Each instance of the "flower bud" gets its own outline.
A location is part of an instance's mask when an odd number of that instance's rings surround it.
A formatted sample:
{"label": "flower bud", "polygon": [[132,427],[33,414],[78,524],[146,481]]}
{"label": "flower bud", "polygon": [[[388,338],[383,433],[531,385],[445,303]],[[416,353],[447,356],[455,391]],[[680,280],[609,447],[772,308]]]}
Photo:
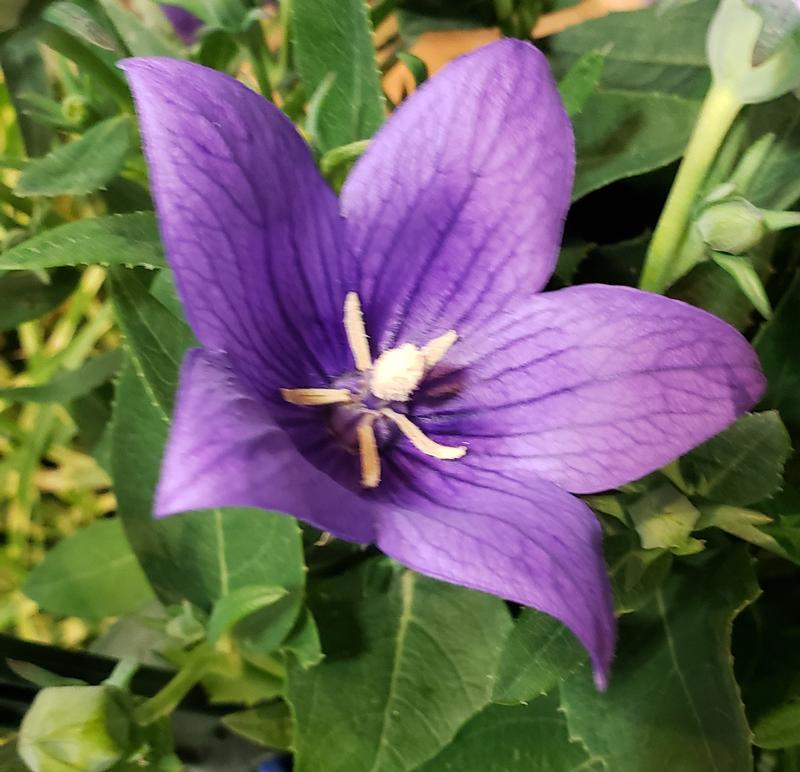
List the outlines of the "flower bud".
{"label": "flower bud", "polygon": [[117,687],[101,685],[97,686],[65,686],[45,688],[38,693],[22,722],[18,740],[18,754],[33,772],[64,772],[78,770],[86,772],[102,772],[129,755],[134,745],[135,734],[130,697]]}
{"label": "flower bud", "polygon": [[759,242],[766,232],[763,216],[759,210],[744,199],[732,199],[715,204],[705,209],[696,221],[696,226],[706,244],[713,250],[738,255],[745,253]]}
{"label": "flower bud", "polygon": [[61,112],[65,119],[72,125],[79,126],[83,124],[87,118],[89,113],[88,103],[85,97],[77,94],[66,95],[61,104]]}

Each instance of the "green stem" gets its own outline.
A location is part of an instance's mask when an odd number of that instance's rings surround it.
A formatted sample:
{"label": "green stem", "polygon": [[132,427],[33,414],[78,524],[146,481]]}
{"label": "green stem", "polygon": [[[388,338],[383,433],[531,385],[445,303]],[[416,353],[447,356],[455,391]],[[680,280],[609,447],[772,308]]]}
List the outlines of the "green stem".
{"label": "green stem", "polygon": [[206,643],[201,643],[192,650],[185,662],[172,679],[156,694],[143,703],[136,709],[135,716],[137,722],[144,727],[151,724],[166,716],[170,715],[185,696],[200,680],[205,674],[215,655],[212,649]]}
{"label": "green stem", "polygon": [[662,292],[670,285],[672,277],[671,264],[675,259],[686,232],[691,212],[701,187],[723,141],[742,106],[729,88],[714,84],[709,90],[701,108],[700,113],[666,203],[651,240],[645,260],[639,287],[643,289],[656,292]]}
{"label": "green stem", "polygon": [[242,42],[248,53],[259,88],[263,96],[272,102],[272,91],[268,68],[268,52],[264,40],[262,26],[258,23],[253,23],[243,35]]}

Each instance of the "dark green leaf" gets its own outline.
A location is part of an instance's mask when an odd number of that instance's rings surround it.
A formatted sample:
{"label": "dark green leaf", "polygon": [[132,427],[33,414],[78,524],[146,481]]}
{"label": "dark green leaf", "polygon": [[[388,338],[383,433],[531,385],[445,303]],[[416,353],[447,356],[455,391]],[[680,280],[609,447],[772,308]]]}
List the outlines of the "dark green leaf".
{"label": "dark green leaf", "polygon": [[741,256],[730,255],[712,251],[711,259],[732,277],[743,294],[763,317],[769,319],[772,314],[770,303],[762,282],[749,258]]}
{"label": "dark green leaf", "polygon": [[71,269],[65,268],[53,272],[46,276],[46,281],[41,278],[39,274],[32,271],[18,271],[0,274],[0,331],[12,329],[23,322],[37,318],[58,306],[74,291],[79,278],[79,273]]}
{"label": "dark green leaf", "polygon": [[66,0],[60,0],[49,5],[43,13],[43,18],[64,29],[74,36],[89,44],[112,52],[123,53],[113,35],[106,30],[97,20],[94,15],[80,5]]}
{"label": "dark green leaf", "polygon": [[626,529],[618,534],[605,538],[604,550],[613,592],[615,609],[618,614],[627,614],[636,611],[651,601],[656,592],[662,587],[671,569],[673,558],[672,553],[658,549],[645,549],[641,547],[637,532]]}
{"label": "dark green leaf", "polygon": [[115,269],[110,272],[110,281],[116,314],[138,372],[142,375],[146,387],[166,416],[171,413],[181,360],[186,349],[192,345],[194,337],[188,326],[174,315],[150,293],[134,272],[124,269]]}
{"label": "dark green leaf", "polygon": [[800,429],[800,401],[797,397],[800,392],[800,359],[797,348],[797,332],[800,328],[800,272],[795,276],[777,308],[772,319],[762,327],[755,341],[755,345],[767,378],[768,384],[767,392],[762,403],[765,407],[776,408],[793,435]]}
{"label": "dark green leaf", "polygon": [[153,593],[124,535],[121,522],[116,519],[95,521],[58,544],[28,576],[23,588],[24,592],[48,612],[67,616],[72,615],[98,622],[107,616],[116,616],[140,608],[153,599]]}
{"label": "dark green leaf", "polygon": [[699,103],[671,95],[641,92],[609,90],[598,92],[590,96],[581,113],[573,118],[577,150],[577,165],[573,199],[577,199],[596,189],[620,179],[644,173],[668,164],[682,155],[696,118]]}
{"label": "dark green leaf", "polygon": [[333,75],[333,81],[319,108],[317,143],[323,152],[373,135],[383,120],[383,98],[379,80],[366,3],[362,0],[341,0],[334,6],[324,0],[296,0],[291,4],[296,61],[308,94],[315,92],[327,77]]}
{"label": "dark green leaf", "polygon": [[282,643],[281,647],[283,651],[292,655],[302,667],[308,668],[318,664],[323,658],[319,633],[313,617],[308,609],[304,609],[291,632]]}
{"label": "dark green leaf", "polygon": [[762,748],[773,749],[786,748],[792,746],[800,745],[800,697],[782,705],[759,720],[754,727],[754,744]]}
{"label": "dark green leaf", "polygon": [[[319,666],[306,671],[298,664],[289,665],[288,696],[294,719],[297,769],[306,772],[382,772],[415,769],[450,743],[460,725],[488,702],[492,689],[492,679],[510,623],[505,606],[499,599],[421,577],[409,571],[393,572],[379,560],[319,585],[311,607],[319,626],[326,658]],[[336,752],[319,740],[332,730],[336,727]]]}
{"label": "dark green leaf", "polygon": [[132,146],[132,129],[130,119],[124,115],[99,122],[78,139],[59,146],[48,155],[29,163],[18,180],[15,192],[20,196],[76,194],[90,193],[104,186],[119,173]]}
{"label": "dark green leaf", "polygon": [[564,717],[558,710],[558,701],[550,696],[534,700],[530,705],[513,707],[493,705],[486,708],[471,719],[459,732],[454,741],[433,759],[419,768],[421,772],[579,772],[601,772],[604,768],[601,759],[591,759],[583,747],[569,738]]}
{"label": "dark green leaf", "polygon": [[267,606],[275,603],[288,594],[284,587],[254,586],[250,585],[237,588],[215,602],[207,626],[207,635],[209,643],[214,645],[224,633],[228,631],[246,617]]}
{"label": "dark green leaf", "polygon": [[127,10],[114,0],[101,0],[101,4],[128,50],[134,56],[165,56],[176,58],[180,57],[180,48],[158,31],[147,26],[133,13]]}
{"label": "dark green leaf", "polygon": [[[710,19],[716,7],[714,0],[697,0],[665,11],[657,4],[651,8],[631,13],[613,13],[603,18],[586,21],[562,32],[552,38],[551,49],[554,69],[561,75],[588,51],[609,49],[601,82],[605,88],[672,93],[698,99],[704,95],[709,81],[705,52],[705,37]],[[570,5],[569,0],[559,0],[558,7]]]}
{"label": "dark green leaf", "polygon": [[50,86],[39,47],[38,30],[35,25],[14,33],[0,43],[0,66],[3,72],[3,77],[17,112],[18,120],[28,155],[34,158],[43,155],[49,150],[52,139],[52,132],[49,127],[40,125],[26,116],[22,109],[21,96],[26,93],[35,93],[45,96],[50,95]]}
{"label": "dark green leaf", "polygon": [[523,703],[549,691],[581,664],[586,658],[585,652],[572,633],[561,623],[548,615],[529,609],[524,609],[506,641],[500,661],[492,698],[494,702],[506,704]]}
{"label": "dark green leaf", "polygon": [[409,69],[414,79],[415,85],[419,86],[428,79],[428,71],[427,66],[423,60],[416,56],[407,52],[400,51],[397,55],[399,60],[403,62]]}
{"label": "dark green leaf", "polygon": [[581,740],[592,756],[602,756],[607,769],[616,772],[711,772],[749,772],[752,768],[750,734],[732,670],[730,640],[732,622],[737,613],[756,598],[759,592],[746,547],[732,549],[711,559],[687,560],[647,608],[621,619],[619,642],[607,692],[597,693],[588,670],[580,670],[561,687],[562,705],[572,737]]}
{"label": "dark green leaf", "polygon": [[744,415],[729,428],[684,456],[679,461],[680,472],[690,492],[721,503],[743,506],[768,498],[776,492],[781,484],[784,465],[791,451],[790,439],[778,413],[773,411]]}
{"label": "dark green leaf", "polygon": [[574,116],[580,113],[589,98],[596,90],[602,74],[607,51],[590,51],[578,59],[560,80],[558,86],[566,110],[569,116]]}
{"label": "dark green leaf", "polygon": [[44,231],[0,254],[0,270],[47,268],[57,266],[72,266],[88,264],[139,266],[157,268],[165,265],[155,217],[150,211],[130,214],[109,216],[75,221]]}
{"label": "dark green leaf", "polygon": [[292,723],[289,709],[285,702],[279,701],[224,716],[222,722],[231,730],[257,744],[270,748],[284,750],[289,750],[292,742]]}
{"label": "dark green leaf", "polygon": [[60,372],[47,383],[39,386],[25,386],[14,388],[0,389],[0,399],[9,401],[46,402],[67,402],[88,394],[97,387],[108,381],[119,368],[123,359],[122,351],[118,349],[103,353],[91,358],[78,368]]}

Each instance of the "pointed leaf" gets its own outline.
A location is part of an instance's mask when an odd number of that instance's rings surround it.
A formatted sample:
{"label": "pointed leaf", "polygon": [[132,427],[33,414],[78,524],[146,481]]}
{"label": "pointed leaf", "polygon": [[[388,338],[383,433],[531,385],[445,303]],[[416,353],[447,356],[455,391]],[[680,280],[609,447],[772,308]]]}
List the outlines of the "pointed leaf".
{"label": "pointed leaf", "polygon": [[65,194],[81,194],[93,192],[104,186],[119,173],[132,146],[131,118],[124,116],[119,116],[101,122],[92,127],[80,138],[59,146],[48,155],[29,163],[18,180],[15,192],[22,196],[55,196]]}
{"label": "pointed leaf", "polygon": [[[390,569],[374,561],[320,585],[310,604],[320,628],[326,659],[316,667],[306,671],[298,664],[289,665],[288,693],[295,726],[296,769],[300,772],[383,772],[415,769],[449,743],[462,723],[489,702],[493,676],[510,621],[504,604],[496,598],[421,577],[407,570],[386,576]],[[319,739],[330,732],[336,726],[336,753]]]}
{"label": "pointed leaf", "polygon": [[730,275],[736,282],[738,287],[761,315],[768,319],[772,316],[772,310],[764,286],[748,257],[729,255],[718,252],[712,252],[712,260]]}
{"label": "pointed leaf", "polygon": [[282,587],[250,585],[237,588],[218,600],[214,605],[207,626],[207,635],[209,643],[214,646],[221,636],[235,626],[241,620],[259,610],[278,601],[287,594],[287,590]]}
{"label": "pointed leaf", "polygon": [[152,268],[164,267],[165,264],[154,213],[149,212],[137,212],[75,221],[44,231],[0,254],[0,270],[34,269],[58,266],[74,266],[88,264],[140,266]]}
{"label": "pointed leaf", "polygon": [[61,542],[47,554],[45,560],[33,569],[26,579],[23,591],[47,612],[67,616],[78,616],[95,622],[109,616],[115,616],[141,608],[153,599],[153,593],[126,538],[120,520],[113,519],[96,521]]}
{"label": "pointed leaf", "polygon": [[733,673],[729,643],[734,616],[760,594],[745,546],[715,556],[713,560],[686,561],[645,610],[621,618],[620,643],[606,694],[594,690],[588,670],[580,670],[561,687],[562,705],[572,738],[582,741],[591,755],[603,756],[607,769],[617,772],[673,772],[749,772],[752,768],[750,733]]}
{"label": "pointed leaf", "polygon": [[296,61],[308,94],[313,93],[332,73],[333,81],[320,106],[318,144],[323,151],[372,136],[383,120],[383,101],[366,3],[362,0],[340,0],[333,6],[323,0],[294,0],[291,6]]}
{"label": "pointed leaf", "polygon": [[726,430],[682,457],[679,462],[680,473],[691,494],[696,494],[724,504],[746,506],[770,497],[780,488],[785,464],[791,452],[790,438],[777,411],[766,412],[744,415]]}

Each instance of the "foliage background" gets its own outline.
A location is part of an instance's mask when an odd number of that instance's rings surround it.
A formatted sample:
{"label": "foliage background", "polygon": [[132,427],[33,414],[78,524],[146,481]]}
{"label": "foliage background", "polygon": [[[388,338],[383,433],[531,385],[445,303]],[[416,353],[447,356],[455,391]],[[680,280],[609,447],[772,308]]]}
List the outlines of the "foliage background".
{"label": "foliage background", "polygon": [[[29,0],[0,8],[0,420],[0,490],[3,536],[0,558],[0,718],[5,729],[0,769],[26,769],[16,754],[19,726],[38,688],[54,698],[28,714],[21,739],[36,747],[44,731],[52,743],[40,770],[161,768],[249,769],[274,751],[290,751],[301,772],[547,770],[786,772],[800,769],[800,461],[792,449],[800,433],[800,286],[797,239],[792,230],[761,234],[748,248],[745,280],[703,256],[667,292],[724,317],[753,339],[771,384],[763,405],[721,435],[647,479],[588,501],[601,518],[622,633],[608,692],[595,692],[581,649],[567,631],[551,618],[402,570],[374,550],[331,541],[283,516],[245,509],[204,511],[156,522],[149,513],[182,353],[192,341],[161,252],[128,88],[114,62],[127,54],[187,57],[236,75],[277,102],[305,134],[334,188],[397,100],[449,57],[501,34],[534,35],[550,59],[575,125],[579,159],[574,199],[554,286],[595,281],[636,285],[646,248],[711,81],[704,46],[715,0],[696,0],[607,15],[604,3],[583,2],[577,18],[562,0],[545,9],[532,2],[300,0],[255,9],[242,0],[183,0],[206,24],[195,43],[182,45],[152,0]],[[733,180],[737,194],[763,210],[790,211],[800,197],[800,103],[792,93],[743,110],[718,153],[701,195]],[[63,692],[77,684],[98,684],[113,677],[100,691]],[[112,717],[131,729],[123,739],[109,729]],[[64,761],[79,736],[81,758]],[[95,698],[123,694],[122,707]]]}

